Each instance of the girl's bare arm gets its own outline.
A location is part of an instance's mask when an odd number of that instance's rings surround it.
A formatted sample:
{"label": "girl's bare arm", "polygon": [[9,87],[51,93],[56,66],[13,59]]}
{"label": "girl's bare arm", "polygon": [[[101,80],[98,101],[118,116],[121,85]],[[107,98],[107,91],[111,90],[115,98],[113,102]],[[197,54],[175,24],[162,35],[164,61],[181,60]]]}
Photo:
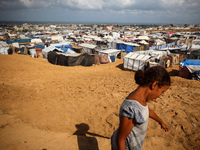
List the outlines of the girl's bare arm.
{"label": "girl's bare arm", "polygon": [[127,137],[130,133],[134,125],[135,121],[136,120],[130,119],[132,118],[122,117],[122,120],[121,120],[118,132],[117,143],[118,141],[118,150],[123,150],[127,149],[125,147],[125,141]]}
{"label": "girl's bare arm", "polygon": [[165,123],[160,119],[154,111],[149,108],[149,117],[155,120],[156,121],[160,124],[162,129],[164,129],[165,132],[168,132],[169,130],[169,129]]}

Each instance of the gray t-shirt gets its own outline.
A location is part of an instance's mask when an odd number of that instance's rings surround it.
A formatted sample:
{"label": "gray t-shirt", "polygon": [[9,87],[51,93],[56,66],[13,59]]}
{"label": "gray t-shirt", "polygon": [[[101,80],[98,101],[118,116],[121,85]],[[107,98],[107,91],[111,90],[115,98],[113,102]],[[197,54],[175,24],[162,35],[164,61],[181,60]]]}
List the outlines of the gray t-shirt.
{"label": "gray t-shirt", "polygon": [[[126,144],[126,150],[141,150],[142,148],[142,147],[146,133],[148,124],[149,112],[148,105],[146,106],[141,105],[138,101],[130,100],[125,99],[120,108],[120,115],[119,113],[120,121],[121,123],[121,120],[122,116],[126,116],[124,117],[135,119],[135,123],[130,133],[126,139],[125,146]],[[118,150],[117,141],[118,128],[113,134],[111,140],[112,150]]]}

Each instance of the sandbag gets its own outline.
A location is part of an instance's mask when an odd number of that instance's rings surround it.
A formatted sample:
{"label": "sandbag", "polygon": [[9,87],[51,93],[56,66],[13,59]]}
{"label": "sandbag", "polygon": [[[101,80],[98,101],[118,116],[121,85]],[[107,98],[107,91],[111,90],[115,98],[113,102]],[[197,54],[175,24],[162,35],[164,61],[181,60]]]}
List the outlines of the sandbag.
{"label": "sandbag", "polygon": [[92,63],[99,65],[100,63],[100,55],[95,55],[94,58],[94,62]]}
{"label": "sandbag", "polygon": [[108,57],[108,55],[103,54],[105,55],[100,55],[100,62],[103,64],[109,63],[110,61]]}

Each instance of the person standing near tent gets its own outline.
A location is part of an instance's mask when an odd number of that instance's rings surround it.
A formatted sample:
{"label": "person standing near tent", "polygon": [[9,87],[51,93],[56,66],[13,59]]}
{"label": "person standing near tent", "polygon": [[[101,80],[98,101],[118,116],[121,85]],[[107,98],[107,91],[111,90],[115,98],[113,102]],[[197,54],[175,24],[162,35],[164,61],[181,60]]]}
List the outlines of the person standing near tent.
{"label": "person standing near tent", "polygon": [[158,117],[154,111],[148,108],[147,102],[148,102],[161,96],[161,94],[167,90],[171,84],[171,82],[169,74],[164,68],[159,66],[155,66],[147,69],[143,72],[139,70],[135,75],[135,82],[139,85],[137,89],[130,93],[126,98],[121,105],[120,109],[120,113],[119,115],[120,119],[119,128],[115,130],[111,138],[111,142],[112,150],[141,150],[147,130],[148,120],[149,117],[153,119],[159,123],[164,131],[168,132],[169,129],[165,123]]}

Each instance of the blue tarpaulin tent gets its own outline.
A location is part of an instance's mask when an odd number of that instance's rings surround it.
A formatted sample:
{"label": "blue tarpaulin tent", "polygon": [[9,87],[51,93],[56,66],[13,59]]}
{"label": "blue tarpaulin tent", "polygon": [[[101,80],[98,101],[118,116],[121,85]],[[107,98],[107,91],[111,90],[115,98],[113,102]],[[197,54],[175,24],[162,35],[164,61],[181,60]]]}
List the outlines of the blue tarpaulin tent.
{"label": "blue tarpaulin tent", "polygon": [[126,50],[125,48],[126,52],[127,53],[133,52],[133,46],[129,45],[126,45]]}
{"label": "blue tarpaulin tent", "polygon": [[15,42],[22,43],[26,43],[31,42],[31,39],[21,39],[14,41],[10,41],[4,40],[4,42],[6,42],[8,44],[17,43]]}
{"label": "blue tarpaulin tent", "polygon": [[68,45],[59,45],[61,46],[56,46],[57,48],[61,48],[61,51],[62,49],[64,54],[68,49],[72,49],[72,46]]}
{"label": "blue tarpaulin tent", "polygon": [[186,59],[186,61],[181,62],[181,66],[185,67],[185,66],[189,65],[193,65],[200,66],[200,60],[196,59]]}
{"label": "blue tarpaulin tent", "polygon": [[31,42],[31,39],[21,39],[17,41],[20,43],[24,43]]}
{"label": "blue tarpaulin tent", "polygon": [[126,51],[126,53],[133,52],[133,46],[132,45],[128,45],[121,43],[117,43],[116,46],[117,49]]}
{"label": "blue tarpaulin tent", "polygon": [[44,45],[36,45],[35,48],[39,48],[44,49]]}
{"label": "blue tarpaulin tent", "polygon": [[7,44],[18,43],[18,41],[9,41],[5,40],[3,41],[7,43]]}

